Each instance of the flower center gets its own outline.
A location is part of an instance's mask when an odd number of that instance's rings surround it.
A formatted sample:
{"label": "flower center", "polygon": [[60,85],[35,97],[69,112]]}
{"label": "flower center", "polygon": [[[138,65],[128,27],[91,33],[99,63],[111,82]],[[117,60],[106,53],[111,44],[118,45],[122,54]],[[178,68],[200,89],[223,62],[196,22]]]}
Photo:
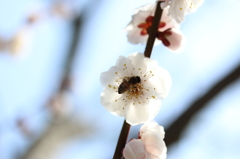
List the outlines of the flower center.
{"label": "flower center", "polygon": [[168,29],[163,32],[161,32],[159,31],[157,35],[157,38],[162,41],[162,43],[166,46],[170,46],[170,43],[168,39],[166,38],[171,35],[172,35],[171,29]]}
{"label": "flower center", "polygon": [[141,97],[139,96],[143,95],[143,93],[142,88],[143,90],[143,85],[140,83],[136,83],[138,84],[130,85],[130,86],[127,92],[125,93],[127,93],[126,97],[129,99],[136,98]]}
{"label": "flower center", "polygon": [[[149,34],[150,28],[152,26],[152,22],[154,17],[152,16],[148,16],[145,21],[145,22],[139,24],[138,27],[139,28],[141,28],[140,35],[144,35],[142,36]],[[166,24],[165,22],[160,22],[159,27],[160,28],[164,27]]]}

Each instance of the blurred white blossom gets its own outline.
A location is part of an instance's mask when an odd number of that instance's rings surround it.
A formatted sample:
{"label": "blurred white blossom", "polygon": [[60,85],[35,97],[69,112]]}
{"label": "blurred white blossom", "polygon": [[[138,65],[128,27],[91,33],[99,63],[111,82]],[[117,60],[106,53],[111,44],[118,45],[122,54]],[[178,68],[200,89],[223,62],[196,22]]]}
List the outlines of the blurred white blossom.
{"label": "blurred white blossom", "polygon": [[108,71],[101,74],[100,80],[104,90],[101,94],[101,102],[104,107],[114,115],[124,116],[126,120],[129,124],[134,125],[141,124],[153,119],[157,114],[160,108],[161,104],[161,100],[167,96],[171,86],[171,77],[169,73],[164,69],[158,66],[157,61],[147,58],[141,53],[134,53],[126,57],[120,56],[116,63],[116,66],[111,67]]}
{"label": "blurred white blossom", "polygon": [[[152,23],[156,6],[155,4],[149,4],[135,10],[136,14],[132,16],[132,20],[131,21],[125,29],[128,33],[127,37],[129,42],[135,44],[141,43],[145,45],[149,36],[149,32],[152,25]],[[155,45],[157,45],[161,43],[161,42],[167,47],[173,51],[176,52],[181,52],[184,46],[185,42],[185,38],[181,31],[179,29],[179,24],[172,18],[167,15],[168,11],[168,7],[166,7],[163,11],[160,23],[159,24],[158,34],[156,39],[155,41]]]}
{"label": "blurred white blossom", "polygon": [[180,23],[185,20],[185,15],[195,12],[198,8],[200,6],[201,6],[204,0],[159,0],[161,1],[165,1],[161,3],[161,7],[164,8],[168,6],[170,6],[169,10],[168,15],[172,17],[179,23]]}
{"label": "blurred white blossom", "polygon": [[163,127],[159,125],[154,120],[143,125],[140,130],[139,135],[139,139],[133,139],[128,142],[125,146],[124,150],[123,151],[123,156],[127,159],[165,159],[166,157],[167,148],[164,141],[163,140],[165,133]]}
{"label": "blurred white blossom", "polygon": [[8,46],[9,48],[10,53],[15,56],[18,55],[16,56],[22,55],[20,56],[24,55],[25,51],[26,51],[30,44],[30,37],[31,39],[30,33],[28,29],[29,29],[28,27],[24,27],[20,29],[12,38],[9,42]]}
{"label": "blurred white blossom", "polygon": [[55,1],[57,2],[53,3],[51,10],[52,14],[57,16],[61,18],[67,19],[71,19],[75,17],[77,13],[77,9],[74,2],[73,2],[66,0],[62,0],[58,1]]}

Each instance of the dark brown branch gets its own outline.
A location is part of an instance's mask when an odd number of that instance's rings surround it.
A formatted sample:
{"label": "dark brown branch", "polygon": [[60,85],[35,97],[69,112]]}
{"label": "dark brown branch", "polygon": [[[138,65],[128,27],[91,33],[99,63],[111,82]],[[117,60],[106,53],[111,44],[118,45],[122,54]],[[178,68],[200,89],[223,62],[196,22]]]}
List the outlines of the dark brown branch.
{"label": "dark brown branch", "polygon": [[120,135],[118,141],[114,155],[113,159],[122,159],[122,151],[125,146],[126,143],[128,138],[129,131],[131,126],[124,120],[124,121]]}
{"label": "dark brown branch", "polygon": [[194,115],[206,106],[208,102],[216,96],[230,84],[240,78],[240,65],[238,65],[233,71],[217,83],[204,95],[191,104],[187,110],[170,125],[166,130],[166,134],[165,141],[167,146],[169,146],[173,143],[179,140],[181,134],[186,127],[189,123]]}
{"label": "dark brown branch", "polygon": [[144,54],[146,58],[147,57],[149,57],[150,59],[152,50],[158,31],[158,28],[160,20],[162,13],[163,10],[161,9],[160,4],[162,2],[158,1],[157,3],[156,10],[154,16],[153,22],[151,27],[150,29],[150,33],[147,43]]}
{"label": "dark brown branch", "polygon": [[[160,3],[162,2],[157,2],[156,9],[154,16],[153,23],[150,29],[150,34],[147,43],[146,48],[144,54],[144,56],[150,58],[152,50],[156,37],[156,36],[158,32],[158,28],[160,20],[162,14],[162,10],[160,6]],[[116,148],[113,159],[122,159],[122,151],[125,146],[126,142],[127,141],[130,128],[130,126],[124,119],[124,123],[120,134]]]}

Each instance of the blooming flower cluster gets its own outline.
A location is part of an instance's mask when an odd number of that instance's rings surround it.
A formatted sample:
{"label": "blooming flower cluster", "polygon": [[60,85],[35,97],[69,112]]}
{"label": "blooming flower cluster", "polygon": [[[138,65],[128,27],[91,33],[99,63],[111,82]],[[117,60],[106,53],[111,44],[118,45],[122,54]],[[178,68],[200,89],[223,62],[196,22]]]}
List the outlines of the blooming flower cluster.
{"label": "blooming flower cluster", "polygon": [[101,101],[102,105],[114,115],[124,116],[129,124],[134,125],[141,124],[153,119],[157,114],[160,108],[161,104],[161,100],[166,97],[170,89],[171,85],[171,78],[168,72],[164,69],[158,66],[157,61],[147,58],[141,53],[134,53],[126,57],[120,56],[117,61],[116,66],[111,67],[108,71],[101,74],[100,80],[104,90],[101,94]]}
{"label": "blooming flower cluster", "polygon": [[[165,133],[162,126],[151,120],[157,115],[161,105],[161,100],[168,95],[171,85],[171,78],[168,72],[162,68],[158,66],[157,61],[149,59],[140,53],[134,53],[126,57],[120,56],[115,65],[106,72],[102,72],[100,79],[104,90],[101,94],[101,104],[114,115],[123,116],[125,117],[126,122],[132,125],[144,124],[140,129],[138,139],[133,139],[128,142],[123,150],[123,156],[127,159],[165,159],[167,149],[163,139]],[[136,44],[140,43],[145,44],[151,35],[148,45],[154,45],[152,39],[155,39],[155,45],[162,43],[166,47],[175,52],[179,52],[183,49],[185,41],[185,37],[179,29],[179,23],[184,20],[184,16],[195,11],[202,4],[203,0],[157,0],[161,2],[161,7],[163,8],[160,22],[154,16],[161,12],[160,7],[153,4],[146,5],[137,9],[132,17],[131,21],[126,28],[128,40],[131,43]],[[145,55],[149,57],[149,52],[146,50]],[[159,6],[160,2],[157,3]]]}
{"label": "blooming flower cluster", "polygon": [[154,121],[151,121],[151,122],[144,124],[141,128],[139,132],[139,139],[133,139],[128,142],[125,146],[124,150],[123,151],[123,156],[127,159],[165,159],[167,155],[166,156],[167,149],[165,144],[163,140],[165,133],[163,127],[159,125]]}
{"label": "blooming flower cluster", "polygon": [[[134,44],[143,43],[141,44],[146,44],[146,42],[149,36],[149,29],[151,28],[155,10],[156,9],[156,5],[154,4],[150,4],[137,9],[136,14],[132,16],[132,20],[131,21],[126,28],[126,30],[128,33],[127,37],[129,42]],[[162,41],[163,45],[164,45],[170,49],[175,52],[181,52],[184,46],[185,42],[185,38],[181,31],[179,29],[179,25],[173,18],[168,16],[168,7],[166,7],[163,11],[160,23],[159,22],[158,33],[156,36],[155,45],[160,44]]]}

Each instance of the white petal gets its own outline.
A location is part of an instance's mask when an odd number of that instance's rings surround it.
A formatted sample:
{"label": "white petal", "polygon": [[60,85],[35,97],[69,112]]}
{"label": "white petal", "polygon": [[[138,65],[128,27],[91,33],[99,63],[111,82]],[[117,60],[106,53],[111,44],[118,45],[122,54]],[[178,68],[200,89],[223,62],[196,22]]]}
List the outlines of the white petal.
{"label": "white petal", "polygon": [[119,83],[115,81],[117,80],[116,79],[120,78],[119,77],[118,73],[117,75],[116,72],[120,72],[120,69],[118,67],[114,66],[110,68],[107,72],[103,72],[100,76],[100,81],[103,88],[107,87],[109,84],[112,85],[116,85]]}
{"label": "white petal", "polygon": [[123,56],[119,56],[118,61],[117,59],[116,65],[119,69],[119,72],[117,72],[118,76],[123,79],[125,77],[127,77],[131,76],[131,72],[128,70],[133,67],[132,64],[132,63],[131,59],[128,58]]}
{"label": "white petal", "polygon": [[115,112],[119,110],[124,108],[128,103],[127,103],[122,100],[122,97],[125,97],[121,94],[118,94],[117,89],[112,88],[117,86],[113,86],[110,88],[111,87],[106,87],[104,91],[101,94],[101,103],[107,110],[111,112]]}
{"label": "white petal", "polygon": [[143,105],[137,104],[135,105],[130,105],[127,109],[125,117],[127,123],[131,124],[132,125],[138,125],[148,121],[149,119],[148,107],[147,105]]}
{"label": "white petal", "polygon": [[149,64],[145,62],[145,59],[147,59],[144,55],[144,54],[136,52],[137,53],[134,53],[128,56],[128,57],[132,62],[133,65],[135,69],[135,75],[141,75],[138,73],[143,72],[143,73],[145,72],[147,67],[148,67],[147,64]]}
{"label": "white petal", "polygon": [[125,147],[123,151],[123,155],[125,159],[149,159],[151,158],[147,157],[147,152],[144,144],[142,140],[138,139],[132,139],[132,140],[128,142],[125,146]]}
{"label": "white petal", "polygon": [[169,15],[173,17],[178,23],[182,22],[184,20],[184,16],[191,13],[195,12],[199,6],[201,6],[203,2],[203,0],[176,0],[178,1],[174,0],[171,0],[171,3],[169,3],[170,7],[169,11]]}
{"label": "white petal", "polygon": [[[155,75],[153,76],[146,81],[144,85],[144,88],[147,88],[153,91],[149,93],[151,93],[155,95],[153,96],[158,96],[162,98],[165,98],[168,94],[171,87],[171,83],[172,83],[171,77],[169,73],[169,72],[164,69],[160,67],[155,67],[157,68],[152,69],[152,73]],[[155,88],[154,90],[150,88]]]}
{"label": "white petal", "polygon": [[177,53],[181,52],[184,48],[186,42],[186,38],[185,37],[180,30],[176,29],[172,29],[172,31],[171,29],[172,35],[166,37],[169,42],[170,42],[170,46],[168,46],[168,48]]}
{"label": "white petal", "polygon": [[154,99],[156,100],[149,100],[149,103],[140,103],[142,104],[135,103],[127,106],[126,108],[126,110],[127,108],[125,117],[127,122],[132,125],[138,125],[144,123],[153,119],[157,114],[160,108],[161,104],[161,100]]}

